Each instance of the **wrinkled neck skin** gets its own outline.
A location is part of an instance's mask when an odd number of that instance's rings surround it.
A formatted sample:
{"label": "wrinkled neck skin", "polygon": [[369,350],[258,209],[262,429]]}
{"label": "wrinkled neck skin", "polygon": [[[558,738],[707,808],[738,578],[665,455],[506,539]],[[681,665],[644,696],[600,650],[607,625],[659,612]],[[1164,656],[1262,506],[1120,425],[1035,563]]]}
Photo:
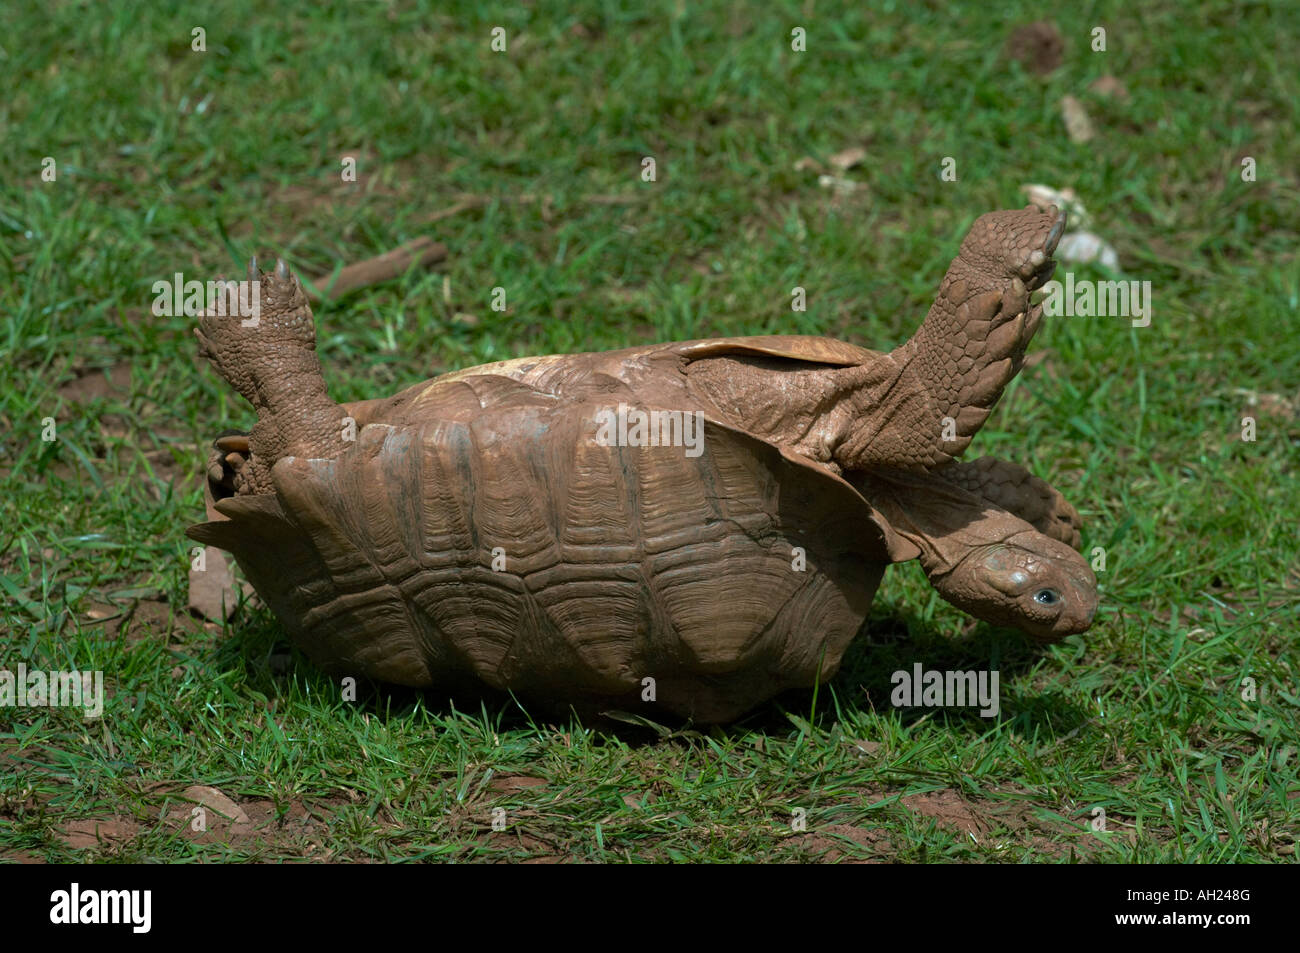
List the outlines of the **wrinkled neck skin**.
{"label": "wrinkled neck skin", "polygon": [[930,582],[944,599],[985,622],[1018,629],[1038,641],[1053,642],[1089,628],[1097,603],[1095,576],[1082,556],[1069,547],[1042,534],[1021,519],[934,475],[876,472],[848,476],[889,524],[891,553],[897,561],[917,557]]}

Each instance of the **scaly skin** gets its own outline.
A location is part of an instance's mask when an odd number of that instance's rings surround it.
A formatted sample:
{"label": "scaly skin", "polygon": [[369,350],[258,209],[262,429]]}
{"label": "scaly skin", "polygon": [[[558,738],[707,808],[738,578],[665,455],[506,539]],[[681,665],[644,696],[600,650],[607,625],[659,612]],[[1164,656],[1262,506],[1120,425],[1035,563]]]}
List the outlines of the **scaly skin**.
{"label": "scaly skin", "polygon": [[[1065,226],[1065,213],[1033,207],[988,213],[977,218],[950,266],[924,322],[912,338],[887,356],[895,367],[885,391],[874,383],[853,427],[835,451],[835,462],[846,471],[888,467],[915,471],[930,470],[950,463],[964,450],[1022,364],[1026,348],[1041,321],[1042,305],[1029,306],[1029,293],[1048,281],[1056,265],[1051,258]],[[880,367],[870,369],[878,382]]]}
{"label": "scaly skin", "polygon": [[985,622],[1019,629],[1039,641],[1050,642],[1087,630],[1097,607],[1096,578],[1082,556],[1068,545],[1035,529],[1026,521],[949,481],[942,475],[882,470],[846,475],[888,523],[894,558],[918,558],[928,579],[944,599]]}
{"label": "scaly skin", "polygon": [[1040,532],[1076,550],[1080,544],[1082,523],[1076,509],[1050,484],[1014,463],[986,455],[973,461],[955,463],[937,470],[935,474],[1027,522]]}
{"label": "scaly skin", "polygon": [[344,440],[345,411],[328,397],[315,344],[315,328],[309,304],[299,281],[281,260],[273,273],[259,273],[255,257],[248,266],[248,280],[260,282],[260,313],[255,326],[245,326],[233,303],[233,289],[225,307],[202,315],[196,335],[200,343],[200,353],[254,408],[259,418],[248,437],[246,463],[238,466],[238,456],[209,462],[235,470],[230,480],[239,493],[274,493],[270,472],[275,462],[285,456],[331,458],[347,450],[351,444]]}
{"label": "scaly skin", "polygon": [[[886,356],[840,344],[822,356],[777,357],[783,338],[753,339],[748,351],[728,344],[699,358],[682,356],[695,345],[665,345],[597,355],[554,356],[473,369],[410,388],[392,398],[342,406],[328,399],[321,373],[310,309],[297,281],[280,262],[274,274],[261,276],[261,320],[256,328],[243,328],[238,317],[203,316],[197,335],[214,368],[253,404],[259,419],[250,434],[226,433],[215,442],[207,473],[214,498],[275,492],[270,469],[283,457],[331,460],[351,450],[342,429],[348,415],[394,426],[414,426],[440,411],[422,404],[423,395],[502,385],[571,394],[599,386],[647,387],[658,399],[680,391],[686,406],[707,407],[712,417],[796,453],[853,483],[881,517],[894,561],[916,558],[943,597],[979,618],[1050,641],[1087,629],[1096,606],[1095,577],[1073,546],[1078,546],[1078,515],[1053,488],[1015,465],[987,457],[970,463],[955,462],[1023,361],[1025,350],[1042,317],[1041,306],[1029,306],[1029,293],[1048,280],[1065,215],[1032,208],[981,215],[963,243],[924,322],[913,339]],[[945,435],[945,418],[956,432]]]}

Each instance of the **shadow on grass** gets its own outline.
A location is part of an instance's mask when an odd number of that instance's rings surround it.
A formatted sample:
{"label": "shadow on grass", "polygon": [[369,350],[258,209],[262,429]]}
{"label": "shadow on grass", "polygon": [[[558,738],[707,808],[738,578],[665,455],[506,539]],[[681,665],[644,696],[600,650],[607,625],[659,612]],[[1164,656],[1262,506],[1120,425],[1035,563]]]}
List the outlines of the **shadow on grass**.
{"label": "shadow on grass", "polygon": [[[439,718],[456,712],[472,717],[486,717],[500,730],[566,730],[580,725],[601,732],[631,746],[722,730],[786,735],[808,717],[818,730],[830,731],[841,716],[849,720],[862,713],[879,712],[908,724],[927,718],[966,737],[987,733],[998,719],[1023,736],[1047,739],[1068,733],[1086,723],[1089,714],[1057,693],[1008,695],[1008,683],[1037,665],[1043,651],[1018,634],[981,624],[969,636],[952,640],[889,610],[873,613],[846,652],[840,671],[814,694],[812,688],[786,691],[726,727],[697,726],[664,711],[630,724],[622,715],[593,708],[581,709],[516,698],[470,679],[432,689],[414,689],[358,678],[356,706],[379,720],[406,719],[420,706]],[[337,699],[340,686],[291,645],[277,621],[266,612],[246,616],[231,636],[218,645],[215,663],[222,671],[243,668],[248,688],[271,698],[287,695],[296,679],[303,690],[316,698]],[[892,704],[895,671],[911,672],[917,663],[926,671],[998,671],[1000,712],[996,718],[981,717],[978,707],[898,707]]]}

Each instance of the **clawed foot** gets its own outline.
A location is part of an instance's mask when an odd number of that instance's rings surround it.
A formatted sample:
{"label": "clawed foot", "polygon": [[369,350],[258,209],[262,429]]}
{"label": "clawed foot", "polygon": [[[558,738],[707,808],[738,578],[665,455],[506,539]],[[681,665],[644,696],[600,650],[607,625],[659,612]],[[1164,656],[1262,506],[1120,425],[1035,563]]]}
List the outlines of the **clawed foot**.
{"label": "clawed foot", "polygon": [[206,474],[212,498],[218,500],[255,491],[249,481],[251,452],[248,432],[232,429],[221,432],[214,440],[208,457]]}
{"label": "clawed foot", "polygon": [[276,351],[287,346],[313,347],[315,339],[313,321],[308,301],[297,277],[292,275],[283,260],[278,260],[274,272],[260,273],[255,256],[250,260],[244,285],[218,277],[218,297],[214,306],[200,315],[195,334],[199,341],[199,353],[243,396],[260,409],[257,375],[264,365],[274,363]]}
{"label": "clawed foot", "polygon": [[959,256],[974,272],[992,279],[1018,280],[1028,292],[1043,286],[1052,276],[1055,266],[1052,256],[1064,231],[1067,217],[1065,212],[1052,205],[1047,211],[1031,205],[1019,210],[1006,210],[988,213],[978,218],[961,244]]}
{"label": "clawed foot", "polygon": [[285,456],[331,457],[340,453],[339,422],[346,414],[328,397],[315,348],[315,331],[311,309],[301,285],[282,260],[271,273],[260,273],[255,258],[249,263],[247,283],[224,282],[216,305],[200,316],[197,331],[201,354],[209,359],[218,373],[251,403],[259,419],[248,435],[227,434],[218,439],[210,475],[214,493],[274,493],[271,470]]}

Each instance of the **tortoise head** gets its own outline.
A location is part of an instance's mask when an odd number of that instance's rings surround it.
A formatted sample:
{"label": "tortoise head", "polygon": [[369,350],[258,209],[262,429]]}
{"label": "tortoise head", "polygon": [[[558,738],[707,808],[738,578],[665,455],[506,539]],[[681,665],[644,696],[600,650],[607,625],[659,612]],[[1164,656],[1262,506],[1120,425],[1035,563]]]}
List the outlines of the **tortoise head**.
{"label": "tortoise head", "polygon": [[950,572],[930,578],[945,599],[984,621],[1021,630],[1041,642],[1053,642],[1088,629],[1097,606],[1096,579],[1084,558],[1069,546],[1034,530],[1027,530],[997,542],[971,548]]}

